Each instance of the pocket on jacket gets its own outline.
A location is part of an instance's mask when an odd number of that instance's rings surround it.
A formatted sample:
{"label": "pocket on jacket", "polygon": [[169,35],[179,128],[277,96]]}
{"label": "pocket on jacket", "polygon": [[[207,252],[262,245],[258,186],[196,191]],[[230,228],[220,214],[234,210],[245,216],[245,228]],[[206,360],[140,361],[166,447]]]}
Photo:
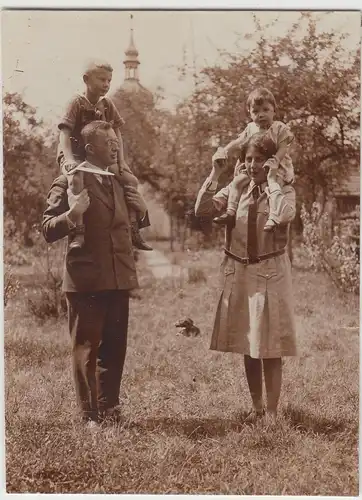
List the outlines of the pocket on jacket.
{"label": "pocket on jacket", "polygon": [[99,265],[95,262],[91,254],[84,252],[77,255],[67,254],[66,259],[66,269],[69,276],[76,286],[82,288],[92,285],[99,277],[100,273],[100,269]]}
{"label": "pocket on jacket", "polygon": [[231,258],[227,256],[226,256],[225,260],[222,262],[221,267],[222,273],[226,276],[230,275],[231,274],[235,274],[235,261]]}

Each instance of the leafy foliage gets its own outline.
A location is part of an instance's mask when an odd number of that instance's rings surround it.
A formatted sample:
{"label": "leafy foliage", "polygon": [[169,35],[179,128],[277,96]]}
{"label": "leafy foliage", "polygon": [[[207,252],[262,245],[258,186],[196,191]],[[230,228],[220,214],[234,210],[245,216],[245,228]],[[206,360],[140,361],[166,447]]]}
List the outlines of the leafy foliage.
{"label": "leafy foliage", "polygon": [[6,226],[7,232],[5,236],[10,239],[21,236],[25,244],[31,244],[31,232],[34,225],[39,223],[43,209],[47,190],[56,173],[55,158],[55,147],[54,138],[47,133],[41,120],[37,118],[35,109],[24,102],[21,96],[16,93],[6,93],[3,100],[3,137],[4,159],[4,205],[5,215],[8,220]]}
{"label": "leafy foliage", "polygon": [[[344,35],[336,32],[318,32],[316,19],[313,13],[302,13],[299,22],[294,25],[285,36],[266,39],[262,27],[255,18],[254,36],[258,38],[255,48],[248,53],[224,54],[223,64],[203,68],[201,78],[196,81],[194,94],[181,105],[165,131],[167,138],[163,140],[168,150],[169,163],[174,165],[175,182],[170,184],[169,189],[183,197],[185,203],[194,197],[202,181],[209,171],[212,152],[217,143],[225,144],[243,130],[250,119],[245,108],[245,102],[250,91],[257,86],[267,86],[274,94],[278,103],[277,118],[289,124],[296,138],[293,154],[296,172],[296,190],[310,208],[315,200],[320,199],[323,203],[334,188],[347,173],[351,161],[359,161],[359,137],[360,51],[347,53],[342,44]],[[229,179],[233,173],[230,165]]]}
{"label": "leafy foliage", "polygon": [[[328,225],[328,214],[320,215],[320,206],[316,203],[314,203],[310,212],[302,205],[301,216],[303,223],[303,244],[308,254],[311,265],[315,270],[323,270],[327,272],[337,286],[343,290],[349,292],[359,293],[360,268],[359,259],[359,247],[356,241],[359,241],[359,219],[351,223],[345,234],[334,234],[331,242],[326,235],[329,232],[324,230]],[[356,237],[356,229],[358,233]]]}

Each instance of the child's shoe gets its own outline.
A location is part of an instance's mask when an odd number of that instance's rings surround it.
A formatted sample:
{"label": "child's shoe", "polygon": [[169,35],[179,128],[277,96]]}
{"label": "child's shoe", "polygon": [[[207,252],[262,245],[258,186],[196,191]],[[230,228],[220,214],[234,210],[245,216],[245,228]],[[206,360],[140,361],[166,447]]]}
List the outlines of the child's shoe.
{"label": "child's shoe", "polygon": [[137,222],[133,222],[132,224],[131,222],[131,231],[132,243],[135,248],[146,251],[151,251],[154,249],[144,241],[141,236]]}
{"label": "child's shoe", "polygon": [[228,213],[226,213],[222,215],[213,219],[213,222],[219,225],[225,225],[233,228],[235,225],[236,218],[235,215],[232,215]]}
{"label": "child's shoe", "polygon": [[264,227],[264,231],[268,232],[273,231],[273,230],[277,224],[271,219],[268,219]]}

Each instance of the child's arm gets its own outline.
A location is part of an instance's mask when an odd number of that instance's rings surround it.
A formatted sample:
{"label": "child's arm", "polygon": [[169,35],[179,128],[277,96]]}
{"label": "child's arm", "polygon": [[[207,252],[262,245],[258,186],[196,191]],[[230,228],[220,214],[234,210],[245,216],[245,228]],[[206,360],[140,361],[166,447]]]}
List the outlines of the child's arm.
{"label": "child's arm", "polygon": [[272,168],[278,166],[283,160],[288,151],[291,144],[294,140],[294,135],[287,126],[283,123],[278,123],[276,131],[274,133],[276,134],[275,139],[278,148],[276,154],[270,159],[267,162],[264,166],[268,166]]}
{"label": "child's arm", "polygon": [[277,159],[278,163],[281,163],[288,151],[289,147],[289,143],[284,142],[280,144],[280,145],[277,152],[276,151],[275,158]]}
{"label": "child's arm", "polygon": [[290,144],[293,140],[293,138],[288,137],[279,143],[277,152],[272,157],[267,160],[263,166],[264,168],[268,167],[270,169],[276,169],[283,160],[289,149]]}
{"label": "child's arm", "polygon": [[235,139],[231,141],[224,147],[219,147],[217,153],[215,153],[215,159],[213,156],[213,160],[219,158],[223,156],[227,158],[229,152],[233,151],[241,147],[241,146],[248,136],[248,125],[243,132]]}

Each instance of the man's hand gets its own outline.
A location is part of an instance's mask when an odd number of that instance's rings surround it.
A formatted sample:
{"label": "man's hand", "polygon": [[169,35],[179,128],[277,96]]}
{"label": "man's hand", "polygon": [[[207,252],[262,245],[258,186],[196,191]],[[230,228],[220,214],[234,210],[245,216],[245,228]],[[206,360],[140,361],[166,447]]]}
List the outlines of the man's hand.
{"label": "man's hand", "polygon": [[68,213],[68,217],[72,222],[76,223],[79,218],[85,213],[88,208],[90,204],[90,199],[88,193],[86,189],[84,189],[77,195],[73,194],[68,188],[67,192],[68,196],[68,202],[70,209]]}
{"label": "man's hand", "polygon": [[135,187],[131,186],[125,186],[124,188],[127,205],[143,215],[147,212],[147,208],[145,203],[142,197]]}

